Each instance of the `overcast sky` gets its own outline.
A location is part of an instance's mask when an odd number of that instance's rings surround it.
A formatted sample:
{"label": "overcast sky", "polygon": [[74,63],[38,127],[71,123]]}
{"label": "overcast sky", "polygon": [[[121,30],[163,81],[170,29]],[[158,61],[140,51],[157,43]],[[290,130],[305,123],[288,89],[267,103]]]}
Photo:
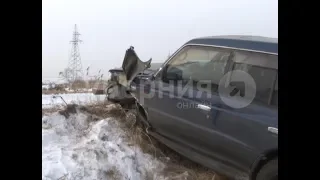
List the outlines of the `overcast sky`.
{"label": "overcast sky", "polygon": [[130,45],[134,46],[139,57],[144,61],[148,60],[152,58],[154,62],[163,62],[170,52],[171,54],[184,43],[189,40],[196,37],[218,35],[256,35],[272,37],[278,37],[278,0],[272,0],[154,0],[119,0],[115,1],[101,0],[42,0],[42,79],[50,79],[58,77],[59,72],[66,68],[68,63],[71,46],[69,42],[72,38],[74,24],[77,24],[83,42],[80,47],[83,69],[90,66],[93,73],[101,69],[107,76],[108,69],[121,66],[125,51]]}

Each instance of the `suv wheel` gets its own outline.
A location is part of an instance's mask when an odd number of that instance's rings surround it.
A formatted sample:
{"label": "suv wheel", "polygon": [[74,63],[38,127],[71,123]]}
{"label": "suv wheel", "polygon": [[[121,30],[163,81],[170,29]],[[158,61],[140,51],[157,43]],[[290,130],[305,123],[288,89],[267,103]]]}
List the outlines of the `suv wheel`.
{"label": "suv wheel", "polygon": [[262,168],[258,173],[256,177],[256,180],[278,180],[278,158],[277,158],[275,159],[274,159],[265,164]]}

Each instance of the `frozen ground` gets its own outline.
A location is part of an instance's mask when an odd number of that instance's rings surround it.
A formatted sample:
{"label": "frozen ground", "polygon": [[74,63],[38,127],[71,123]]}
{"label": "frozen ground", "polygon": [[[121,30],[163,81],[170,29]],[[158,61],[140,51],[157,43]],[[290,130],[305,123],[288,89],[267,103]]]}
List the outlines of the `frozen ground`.
{"label": "frozen ground", "polygon": [[54,98],[52,97],[55,96],[61,96],[66,102],[67,103],[74,103],[84,105],[82,104],[87,104],[99,102],[103,102],[105,99],[105,95],[95,95],[92,93],[76,93],[72,94],[68,94],[52,95],[42,95],[42,108],[53,108],[51,107],[66,105],[60,97]]}
{"label": "frozen ground", "polygon": [[[121,129],[116,119],[110,118],[97,121],[91,120],[89,116],[81,112],[70,116],[68,119],[56,112],[42,117],[42,179],[45,180],[135,180],[166,179],[160,176],[165,165],[148,154],[144,154],[138,146],[134,145],[129,141],[125,131]],[[95,95],[85,94],[70,94],[66,95],[62,95],[67,102],[78,101],[84,104],[96,100]],[[50,95],[43,95],[43,103],[54,105],[61,103],[56,102],[51,104]]]}

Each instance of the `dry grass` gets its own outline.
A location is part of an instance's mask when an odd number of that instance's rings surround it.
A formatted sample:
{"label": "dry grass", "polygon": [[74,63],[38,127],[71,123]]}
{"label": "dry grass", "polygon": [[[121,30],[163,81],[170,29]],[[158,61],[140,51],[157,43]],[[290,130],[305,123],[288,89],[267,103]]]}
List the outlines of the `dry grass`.
{"label": "dry grass", "polygon": [[107,177],[107,179],[117,180],[121,180],[121,174],[115,167],[113,168],[112,168],[105,172],[105,177]]}
{"label": "dry grass", "polygon": [[[100,89],[102,90],[106,88],[107,82],[108,81],[102,80],[90,80],[88,81],[78,80],[68,84],[66,84],[56,85],[56,87],[48,89],[42,89],[42,94],[59,94],[78,93],[87,93],[90,91],[86,91],[83,89]],[[74,92],[66,91],[65,89],[66,87],[70,87],[72,90],[76,90]],[[102,92],[104,92],[103,90]]]}
{"label": "dry grass", "polygon": [[105,103],[97,103],[85,106],[85,107],[80,110],[82,110],[90,114],[93,114],[102,118],[114,117],[118,119],[123,119],[126,115],[126,114],[125,110],[121,108],[121,106],[117,104],[112,104],[107,102]]}
{"label": "dry grass", "polygon": [[59,111],[60,109],[56,107],[54,107],[55,108],[42,109],[42,118],[44,115],[48,115],[55,112]]}
{"label": "dry grass", "polygon": [[74,92],[62,90],[57,90],[51,89],[53,90],[42,90],[42,94],[48,94],[46,95],[55,94],[66,94],[81,93],[93,93],[89,91],[79,90]]}
{"label": "dry grass", "polygon": [[87,88],[88,86],[87,82],[83,80],[76,80],[72,82],[71,85],[71,89],[78,89]]}

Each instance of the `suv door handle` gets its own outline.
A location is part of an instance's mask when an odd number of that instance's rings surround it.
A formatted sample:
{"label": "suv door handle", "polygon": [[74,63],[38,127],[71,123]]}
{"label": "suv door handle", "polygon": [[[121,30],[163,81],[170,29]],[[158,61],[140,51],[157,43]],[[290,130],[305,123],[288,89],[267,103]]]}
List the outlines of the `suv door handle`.
{"label": "suv door handle", "polygon": [[206,111],[210,111],[211,109],[212,108],[206,105],[198,104],[197,104],[196,108],[201,109]]}
{"label": "suv door handle", "polygon": [[272,127],[268,127],[268,131],[274,134],[278,135],[278,128]]}

